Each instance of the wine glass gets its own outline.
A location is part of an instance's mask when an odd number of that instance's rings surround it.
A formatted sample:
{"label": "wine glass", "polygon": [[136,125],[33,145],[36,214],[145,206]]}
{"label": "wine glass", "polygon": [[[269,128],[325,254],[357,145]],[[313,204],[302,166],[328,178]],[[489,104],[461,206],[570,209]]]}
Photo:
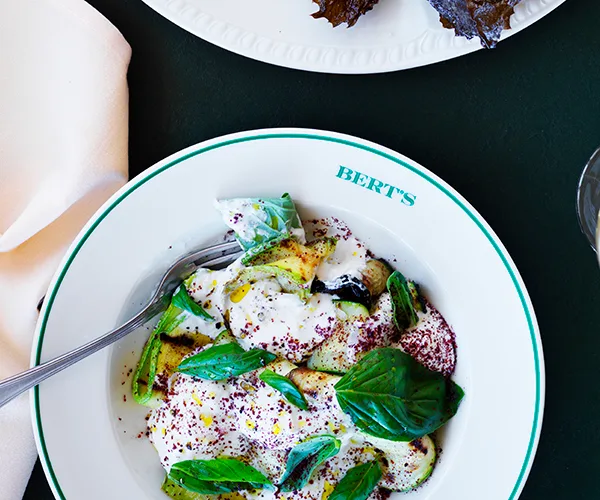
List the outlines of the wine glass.
{"label": "wine glass", "polygon": [[593,249],[597,252],[597,242],[600,235],[598,227],[600,208],[600,148],[598,148],[591,157],[584,168],[579,181],[577,196],[577,212],[580,226],[582,231],[587,238]]}

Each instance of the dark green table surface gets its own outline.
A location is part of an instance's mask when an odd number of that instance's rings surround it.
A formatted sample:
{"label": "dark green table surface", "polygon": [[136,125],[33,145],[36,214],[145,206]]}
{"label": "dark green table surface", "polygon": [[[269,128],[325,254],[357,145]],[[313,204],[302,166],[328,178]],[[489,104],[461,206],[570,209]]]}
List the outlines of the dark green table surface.
{"label": "dark green table surface", "polygon": [[[426,166],[462,193],[493,227],[515,260],[531,295],[541,329],[546,365],[547,385],[544,421],[539,449],[521,500],[600,498],[600,317],[600,272],[594,256],[580,232],[575,213],[575,191],[580,170],[600,141],[600,3],[596,0],[569,0],[550,15],[491,51],[484,51],[424,68],[382,75],[342,76],[307,73],[263,64],[225,51],[191,35],[155,13],[140,0],[90,0],[93,5],[118,27],[133,48],[130,72],[130,174],[134,176],[166,156],[192,144],[224,134],[254,128],[289,126],[318,128],[356,135],[396,150]],[[38,462],[24,498],[30,500],[53,498]],[[510,442],[510,429],[489,429],[505,433]]]}

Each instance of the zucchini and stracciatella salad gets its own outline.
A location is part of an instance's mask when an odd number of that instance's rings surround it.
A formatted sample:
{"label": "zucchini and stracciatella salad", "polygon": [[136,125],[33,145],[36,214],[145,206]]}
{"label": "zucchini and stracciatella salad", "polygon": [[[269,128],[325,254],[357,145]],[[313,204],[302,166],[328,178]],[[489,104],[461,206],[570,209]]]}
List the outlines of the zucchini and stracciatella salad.
{"label": "zucchini and stracciatella salad", "polygon": [[415,284],[371,254],[340,219],[331,218],[301,222],[290,196],[270,199],[230,199],[215,203],[245,253],[224,270],[199,269],[180,285],[145,346],[132,382],[135,401],[152,408],[148,418],[148,433],[166,472],[162,490],[173,499],[247,498],[358,500],[386,498],[392,491],[406,492],[415,488],[431,475],[436,461],[436,447],[432,434],[454,416],[465,393],[450,379],[456,364],[455,334]]}

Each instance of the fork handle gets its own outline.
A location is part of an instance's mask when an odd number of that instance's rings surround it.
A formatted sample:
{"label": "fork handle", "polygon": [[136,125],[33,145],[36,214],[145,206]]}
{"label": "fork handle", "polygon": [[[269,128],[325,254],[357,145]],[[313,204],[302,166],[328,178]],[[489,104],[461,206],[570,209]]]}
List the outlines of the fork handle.
{"label": "fork handle", "polygon": [[0,382],[0,408],[24,392],[39,384],[46,379],[98,351],[119,340],[147,322],[164,308],[160,302],[155,302],[147,307],[123,325],[88,343],[57,357],[4,380]]}
{"label": "fork handle", "polygon": [[[37,385],[48,378],[83,359],[121,339],[131,332],[144,324],[168,306],[168,300],[175,288],[173,282],[166,286],[164,281],[170,273],[166,274],[151,300],[149,305],[131,319],[121,326],[82,346],[46,362],[4,380],[0,381],[0,408],[25,391]],[[187,270],[184,276],[178,276],[178,283],[196,269],[201,266],[217,265],[229,263],[241,253],[237,244],[233,242],[227,242],[196,252],[181,260],[182,267],[177,274]]]}

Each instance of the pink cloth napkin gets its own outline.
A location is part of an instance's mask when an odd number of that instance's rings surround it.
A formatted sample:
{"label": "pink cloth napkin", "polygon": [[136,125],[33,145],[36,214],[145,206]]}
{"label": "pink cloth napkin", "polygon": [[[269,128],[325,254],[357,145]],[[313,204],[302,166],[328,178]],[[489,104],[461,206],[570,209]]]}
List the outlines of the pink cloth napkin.
{"label": "pink cloth napkin", "polygon": [[[33,333],[37,316],[36,307],[66,249],[84,223],[109,196],[127,181],[128,105],[127,70],[132,50],[120,33],[101,15],[83,0],[0,0],[0,379],[28,368]],[[36,455],[29,413],[28,396],[24,395],[0,410],[0,500],[14,500],[22,498]]]}

